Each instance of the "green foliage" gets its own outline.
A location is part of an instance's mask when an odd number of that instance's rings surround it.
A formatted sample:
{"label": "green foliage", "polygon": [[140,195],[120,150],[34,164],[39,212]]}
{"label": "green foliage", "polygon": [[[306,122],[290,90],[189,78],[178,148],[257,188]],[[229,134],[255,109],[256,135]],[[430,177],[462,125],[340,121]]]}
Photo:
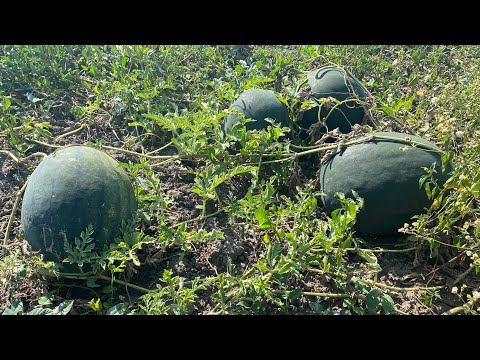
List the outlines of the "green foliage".
{"label": "green foliage", "polygon": [[20,300],[13,303],[9,307],[5,309],[2,315],[67,315],[71,310],[73,306],[75,300],[70,300],[62,302],[58,305],[52,308],[50,301],[45,301],[45,297],[39,297],[39,306],[32,309],[27,312],[24,311],[24,303]]}
{"label": "green foliage", "polygon": [[[138,207],[138,220],[124,225],[120,236],[105,250],[93,247],[95,235],[88,227],[71,245],[65,245],[68,256],[64,261],[84,272],[68,284],[88,291],[87,314],[197,314],[202,298],[210,300],[201,310],[213,314],[387,314],[398,313],[391,292],[355,279],[374,276],[375,282],[381,269],[377,251],[367,248],[352,228],[365,204],[362,198],[349,199],[338,193],[340,207],[327,215],[319,202],[322,195],[314,184],[289,182],[300,165],[307,171],[310,161],[300,162],[295,156],[295,125],[301,113],[317,105],[329,106],[329,99],[311,99],[300,96],[306,72],[326,64],[337,64],[351,71],[372,94],[369,115],[377,130],[411,132],[439,145],[444,151],[442,165],[452,162],[455,170],[442,188],[433,180],[433,168],[427,169],[419,183],[434,205],[405,229],[409,240],[428,249],[427,257],[450,259],[461,251],[466,265],[480,271],[480,159],[480,49],[476,46],[314,46],[172,46],[118,45],[16,46],[0,45],[0,136],[3,148],[22,160],[34,152],[49,150],[34,141],[50,143],[89,142],[98,147],[110,144],[104,133],[115,133],[123,148],[146,154],[151,149],[160,151],[141,157],[128,156],[121,165],[133,180]],[[0,259],[0,288],[2,311],[7,314],[64,314],[81,305],[59,298],[66,285],[56,264],[23,254],[17,231],[14,240],[9,239],[8,254]],[[242,91],[255,88],[273,90],[288,108],[294,124],[291,129],[272,122],[264,131],[245,131],[245,119],[225,135],[221,129],[231,104]],[[169,268],[169,259],[194,260],[210,242],[225,244],[231,235],[211,224],[225,222],[244,237],[254,249],[246,264],[225,252],[226,269],[217,268],[209,274],[178,275],[176,268]],[[178,199],[167,194],[162,179],[179,174],[162,173],[174,161],[191,180],[186,191],[195,200],[191,207],[199,216],[186,219],[170,210]],[[161,275],[153,289],[139,297],[129,285],[136,285],[132,275],[147,265],[158,266]],[[35,301],[22,298],[22,286],[27,279],[40,284],[42,279],[44,273],[58,286],[40,290]],[[341,297],[318,296],[306,286],[305,277]],[[83,126],[73,139],[54,140],[60,124],[71,130]],[[432,309],[438,299],[436,291],[426,292],[420,299]],[[474,289],[466,288],[459,296],[466,302]],[[313,278],[314,270],[331,279]],[[155,159],[155,154],[174,157]],[[17,173],[25,178],[25,168]],[[235,191],[239,184],[245,189]]]}
{"label": "green foliage", "polygon": [[67,257],[62,261],[72,264],[76,263],[81,270],[85,263],[94,263],[98,261],[99,257],[94,251],[95,245],[93,242],[94,238],[92,236],[93,232],[94,232],[92,223],[90,224],[85,231],[81,231],[80,238],[75,238],[75,244],[73,247],[65,238],[64,242],[64,246]]}
{"label": "green foliage", "polygon": [[195,292],[202,288],[199,277],[192,280],[191,287],[184,287],[184,280],[178,276],[173,276],[172,270],[165,270],[161,279],[160,280],[164,285],[157,285],[158,291],[153,291],[143,296],[143,302],[139,306],[139,310],[138,314],[156,315],[169,314],[173,314],[177,315],[188,314],[189,307],[193,304],[197,296]]}

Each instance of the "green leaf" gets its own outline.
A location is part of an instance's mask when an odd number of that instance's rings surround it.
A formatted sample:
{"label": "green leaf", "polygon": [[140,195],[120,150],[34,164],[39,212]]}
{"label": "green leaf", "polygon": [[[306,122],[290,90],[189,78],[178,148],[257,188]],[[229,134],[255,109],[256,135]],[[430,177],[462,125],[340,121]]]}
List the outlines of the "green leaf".
{"label": "green leaf", "polygon": [[394,305],[394,302],[390,295],[386,294],[384,294],[381,299],[381,304],[383,308],[385,314],[391,314],[396,313]]}
{"label": "green leaf", "polygon": [[347,208],[348,214],[348,219],[351,221],[355,219],[356,217],[356,204],[354,203],[350,203]]}
{"label": "green leaf", "polygon": [[470,190],[475,198],[480,196],[480,181],[476,181],[478,182],[474,183],[470,189]]}
{"label": "green leaf", "polygon": [[365,250],[361,249],[363,250],[359,250],[359,255],[367,261],[367,263],[372,264],[376,264],[378,263],[378,259],[377,258],[373,252],[369,250]]}
{"label": "green leaf", "polygon": [[266,214],[266,211],[264,207],[262,206],[261,206],[257,208],[257,209],[254,213],[254,215],[257,220],[260,224],[266,223],[269,219]]}
{"label": "green leaf", "polygon": [[314,302],[309,302],[308,304],[312,311],[313,311],[317,314],[323,314],[324,311],[322,305],[318,303]]}
{"label": "green leaf", "polygon": [[361,292],[366,295],[367,294],[372,290],[372,288],[364,283],[359,279],[355,278],[353,278],[350,280],[350,284],[351,283],[354,285],[355,289],[359,290]]}
{"label": "green leaf", "polygon": [[[85,252],[83,253],[90,252],[92,251],[90,250],[93,250],[95,246],[95,244],[88,244],[83,251]],[[89,240],[88,242],[90,242]]]}
{"label": "green leaf", "polygon": [[415,92],[408,100],[404,102],[404,109],[406,112],[410,110],[411,108],[416,95],[415,96]]}
{"label": "green leaf", "polygon": [[279,136],[280,138],[281,133],[280,129],[277,128],[273,128],[274,135],[273,139],[274,137],[274,140],[278,140]]}
{"label": "green leaf", "polygon": [[98,287],[100,287],[100,285],[96,284],[95,281],[96,280],[94,276],[90,276],[88,277],[87,278],[87,287],[93,288]]}
{"label": "green leaf", "polygon": [[10,107],[11,103],[10,99],[6,98],[4,98],[3,101],[3,106],[6,110],[7,109]]}
{"label": "green leaf", "polygon": [[283,265],[278,271],[279,274],[284,274],[289,272],[291,268],[291,263],[287,263]]}
{"label": "green leaf", "polygon": [[13,302],[10,306],[3,311],[2,315],[17,315],[23,312],[23,302],[20,300]]}
{"label": "green leaf", "polygon": [[394,107],[393,109],[396,113],[403,105],[404,107],[405,103],[404,101],[400,101],[402,102],[398,102]]}
{"label": "green leaf", "polygon": [[127,309],[127,307],[125,303],[120,303],[110,308],[106,311],[106,315],[123,315],[126,313]]}
{"label": "green leaf", "polygon": [[[134,265],[136,266],[140,266],[141,264],[137,256],[135,255],[137,254],[131,253],[130,256]],[[187,245],[187,243],[185,244],[186,245]],[[192,244],[188,244],[189,245],[190,245]]]}
{"label": "green leaf", "polygon": [[379,296],[379,293],[377,289],[372,289],[367,295],[365,299],[365,304],[366,304],[369,311],[376,311],[376,310],[380,304],[381,300]]}
{"label": "green leaf", "polygon": [[331,217],[334,223],[339,224],[339,220],[341,212],[341,209],[336,209],[331,212]]}
{"label": "green leaf", "polygon": [[210,160],[214,160],[215,158],[215,148],[213,147],[208,147],[207,150],[207,155]]}
{"label": "green leaf", "polygon": [[380,110],[384,111],[388,116],[392,116],[394,115],[394,111],[391,109],[387,107],[380,107]]}
{"label": "green leaf", "polygon": [[424,186],[428,199],[431,199],[432,194],[431,192],[430,183],[426,182]]}
{"label": "green leaf", "polygon": [[26,277],[27,273],[27,269],[26,269],[25,265],[21,264],[23,265],[21,265],[16,269],[17,273],[18,276],[23,278]]}
{"label": "green leaf", "polygon": [[270,241],[269,237],[267,233],[265,233],[263,237],[263,240],[267,245]]}
{"label": "green leaf", "polygon": [[273,228],[273,223],[269,220],[265,221],[267,222],[262,223],[259,227],[259,229],[264,230],[268,230]]}
{"label": "green leaf", "polygon": [[69,313],[73,306],[74,300],[69,300],[63,302],[53,309],[51,315],[65,315]]}
{"label": "green leaf", "polygon": [[43,99],[35,97],[32,93],[27,93],[27,99],[33,103],[35,103],[42,100],[44,99],[42,98]]}
{"label": "green leaf", "polygon": [[39,297],[38,301],[39,305],[45,306],[47,305],[51,305],[53,302],[54,295],[52,292],[48,292]]}
{"label": "green leaf", "polygon": [[96,312],[98,312],[100,309],[100,299],[99,297],[96,301],[95,298],[92,298],[88,303],[92,309]]}
{"label": "green leaf", "polygon": [[27,315],[51,315],[53,311],[52,309],[48,308],[35,308],[27,313]]}
{"label": "green leaf", "polygon": [[296,289],[287,293],[287,298],[289,301],[293,301],[300,297],[303,291],[301,290],[303,289]]}

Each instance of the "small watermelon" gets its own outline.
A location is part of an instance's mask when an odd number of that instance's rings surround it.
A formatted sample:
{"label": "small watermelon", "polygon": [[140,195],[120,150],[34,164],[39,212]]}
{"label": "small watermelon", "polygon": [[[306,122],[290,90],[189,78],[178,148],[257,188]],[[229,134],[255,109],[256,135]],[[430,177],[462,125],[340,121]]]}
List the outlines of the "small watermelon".
{"label": "small watermelon", "polygon": [[[266,128],[270,124],[263,119],[270,118],[278,122],[287,127],[289,126],[289,116],[287,108],[276,96],[273,91],[260,89],[252,89],[243,91],[230,107],[235,109],[244,114],[246,119],[254,119],[254,122],[248,122],[245,126],[247,130],[262,129]],[[228,115],[225,122],[224,129],[225,133],[229,129],[236,123],[240,122],[239,118],[233,115]]]}
{"label": "small watermelon", "polygon": [[[317,99],[331,97],[341,101],[348,99],[356,99],[365,100],[367,92],[363,85],[357,80],[347,70],[334,66],[327,66],[307,72],[308,85],[310,86],[312,95]],[[326,123],[328,130],[332,130],[338,127],[341,133],[347,133],[351,131],[352,125],[362,123],[364,115],[364,107],[353,101],[342,104],[334,109],[327,118]],[[319,107],[315,107],[306,111],[299,123],[302,128],[307,129],[312,125],[318,122]],[[335,104],[323,105],[320,112],[320,117],[322,122]],[[305,138],[307,134],[305,130],[302,134]]]}

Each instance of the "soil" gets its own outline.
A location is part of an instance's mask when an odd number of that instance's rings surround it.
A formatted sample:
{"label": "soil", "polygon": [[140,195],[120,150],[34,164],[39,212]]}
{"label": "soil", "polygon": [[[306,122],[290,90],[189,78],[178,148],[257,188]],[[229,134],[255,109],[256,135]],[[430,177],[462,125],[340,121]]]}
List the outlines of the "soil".
{"label": "soil", "polygon": [[[172,269],[174,274],[189,280],[199,276],[203,277],[226,272],[229,261],[235,265],[234,273],[242,273],[257,261],[265,245],[258,234],[243,231],[242,225],[229,223],[227,214],[219,214],[200,223],[189,223],[189,229],[222,230],[225,239],[196,243],[193,250],[182,253],[179,248],[163,251],[159,249],[143,249],[140,254],[142,266],[127,273],[128,282],[154,290],[165,269]],[[405,287],[430,286],[452,282],[464,269],[455,269],[439,264],[431,264],[425,259],[416,259],[413,254],[397,253],[385,253],[378,256],[381,269],[378,280],[388,285]],[[193,176],[185,171],[190,164],[176,162],[154,168],[155,174],[159,177],[164,195],[171,202],[167,210],[172,217],[172,224],[197,217],[201,213],[197,206],[201,203],[201,198],[190,191],[193,184]],[[40,161],[37,157],[18,164],[6,154],[0,153],[0,233],[4,236],[17,192]],[[78,144],[100,140],[114,147],[122,147],[131,137],[121,118],[99,114],[91,126],[60,140],[59,145]],[[399,309],[409,314],[426,314],[439,313],[463,304],[458,296],[446,291],[440,293],[439,297],[431,299],[431,306],[427,306],[426,291],[395,292],[387,291],[395,301]],[[38,293],[45,290],[45,285],[38,282],[25,280],[13,296],[8,291],[8,284],[0,283],[0,314],[8,304],[7,298],[22,299],[26,302],[33,301]],[[292,282],[292,287],[297,286],[311,292],[335,292],[335,283],[329,276],[306,272]],[[334,311],[341,308],[341,301],[332,299],[301,296],[290,305],[296,309],[296,313],[314,314],[309,302],[316,301],[325,309],[329,308]],[[207,314],[213,307],[210,291],[199,291],[199,300],[189,311],[193,314]],[[8,240],[8,247],[15,241],[24,241],[20,220],[21,202],[14,217]],[[56,121],[51,120],[52,126],[51,131],[54,137],[75,129],[79,125],[72,120],[64,119]],[[219,190],[223,192],[233,191],[240,193],[246,191],[246,183],[240,175]],[[299,182],[312,181],[317,170],[306,167],[299,172]],[[138,158],[127,154],[104,150],[121,162],[137,162]],[[54,149],[36,144],[28,153],[39,151],[50,154]],[[147,141],[143,144],[145,151],[151,151],[162,145],[151,141]],[[11,150],[6,137],[1,136],[0,149]],[[129,289],[124,295],[133,299],[143,293]],[[478,277],[472,274],[464,280],[468,283],[479,282]],[[146,234],[155,235],[155,223],[144,230]],[[139,145],[129,150],[142,151]],[[84,294],[84,299],[88,301],[90,294]]]}

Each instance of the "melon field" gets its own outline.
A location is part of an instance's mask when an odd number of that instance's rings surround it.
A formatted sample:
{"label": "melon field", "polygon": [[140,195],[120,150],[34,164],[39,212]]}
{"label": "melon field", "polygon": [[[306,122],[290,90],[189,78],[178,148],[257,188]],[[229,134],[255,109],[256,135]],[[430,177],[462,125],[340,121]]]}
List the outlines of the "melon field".
{"label": "melon field", "polygon": [[160,314],[243,315],[425,315],[463,315],[480,313],[480,46],[314,45],[144,46],[0,45],[0,315],[155,315]]}

